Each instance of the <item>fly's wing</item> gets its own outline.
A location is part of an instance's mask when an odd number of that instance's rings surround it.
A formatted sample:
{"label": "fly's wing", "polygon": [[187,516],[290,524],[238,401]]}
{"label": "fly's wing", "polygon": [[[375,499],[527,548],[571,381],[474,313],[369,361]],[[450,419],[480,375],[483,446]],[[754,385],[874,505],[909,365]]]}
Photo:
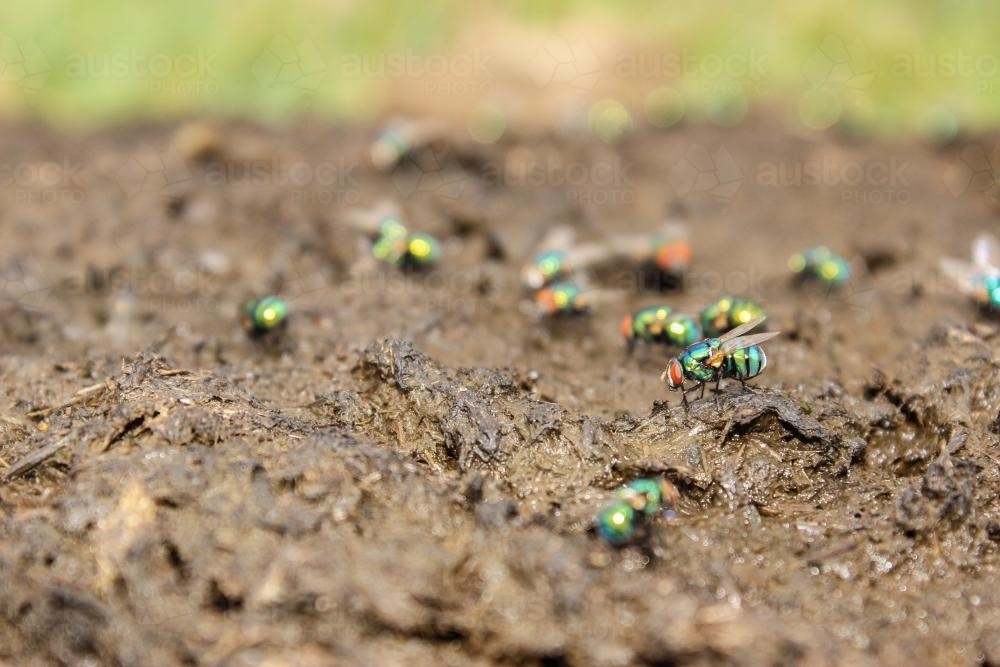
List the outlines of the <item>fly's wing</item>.
{"label": "fly's wing", "polygon": [[944,274],[956,282],[959,289],[963,292],[967,294],[974,289],[975,279],[981,272],[976,266],[960,260],[945,257],[940,260],[940,266]]}
{"label": "fly's wing", "polygon": [[683,240],[687,240],[689,235],[687,227],[683,223],[673,220],[664,223],[658,230],[658,236],[670,241]]}
{"label": "fly's wing", "polygon": [[707,359],[704,363],[710,366],[719,366],[723,361],[727,355],[738,350],[747,348],[764,342],[771,339],[780,334],[780,332],[763,332],[763,333],[741,336],[725,340],[717,351]]}
{"label": "fly's wing", "polygon": [[721,335],[718,338],[723,344],[732,339],[742,336],[755,328],[765,321],[766,316],[761,317],[741,325]]}
{"label": "fly's wing", "polygon": [[387,200],[380,200],[374,207],[362,209],[352,209],[343,216],[342,220],[349,226],[359,232],[369,235],[376,235],[384,218],[391,217],[399,218],[400,214],[399,207]]}
{"label": "fly's wing", "polygon": [[982,272],[992,275],[1000,274],[1000,243],[994,235],[987,233],[981,233],[974,241],[972,247],[972,261],[976,268]]}
{"label": "fly's wing", "polygon": [[688,236],[687,228],[679,223],[671,222],[663,225],[652,235],[647,234],[620,235],[604,240],[602,244],[604,253],[609,256],[613,256],[617,259],[638,262],[648,260],[655,239],[663,239],[669,242],[687,240]]}
{"label": "fly's wing", "polygon": [[574,271],[590,272],[620,263],[622,259],[619,250],[614,243],[604,242],[591,242],[575,246],[567,255],[568,262]]}
{"label": "fly's wing", "polygon": [[772,338],[779,332],[768,332],[752,335],[744,335],[761,324],[767,318],[764,316],[743,324],[719,336],[720,348],[704,362],[708,365],[715,366],[721,364],[726,355],[735,350],[745,348],[758,342]]}
{"label": "fly's wing", "polygon": [[559,225],[546,231],[533,250],[537,254],[558,250],[565,250],[569,248],[574,244],[576,236],[576,232],[574,228],[568,225]]}
{"label": "fly's wing", "polygon": [[727,340],[721,344],[719,354],[726,354],[755,345],[758,345],[779,335],[781,332],[764,332],[762,333],[749,335]]}

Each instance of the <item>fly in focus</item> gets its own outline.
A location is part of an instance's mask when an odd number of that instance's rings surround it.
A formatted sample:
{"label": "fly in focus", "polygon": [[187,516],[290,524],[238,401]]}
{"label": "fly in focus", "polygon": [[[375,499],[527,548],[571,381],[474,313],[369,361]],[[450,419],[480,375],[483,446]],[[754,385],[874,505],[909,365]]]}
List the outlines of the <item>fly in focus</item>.
{"label": "fly in focus", "polygon": [[[716,338],[709,338],[690,345],[669,362],[661,377],[670,390],[682,390],[683,405],[687,408],[687,391],[700,388],[703,397],[705,385],[715,381],[717,390],[722,379],[736,379],[742,384],[763,372],[767,362],[762,343],[778,335],[781,332],[748,333],[765,321],[765,317],[760,317],[739,326]],[[689,389],[684,386],[685,381],[691,381],[696,384]]]}

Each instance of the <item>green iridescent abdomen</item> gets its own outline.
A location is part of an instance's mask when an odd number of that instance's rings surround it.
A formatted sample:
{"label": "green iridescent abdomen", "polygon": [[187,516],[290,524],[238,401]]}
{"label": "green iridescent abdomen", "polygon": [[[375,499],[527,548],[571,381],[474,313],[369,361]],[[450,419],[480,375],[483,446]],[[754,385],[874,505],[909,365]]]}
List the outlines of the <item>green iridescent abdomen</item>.
{"label": "green iridescent abdomen", "polygon": [[764,369],[766,365],[766,356],[762,348],[756,345],[733,351],[723,359],[723,376],[739,380],[747,380],[759,375]]}
{"label": "green iridescent abdomen", "polygon": [[616,545],[624,544],[632,538],[636,530],[636,517],[634,508],[626,501],[618,500],[602,510],[597,517],[596,527],[599,535],[610,543]]}

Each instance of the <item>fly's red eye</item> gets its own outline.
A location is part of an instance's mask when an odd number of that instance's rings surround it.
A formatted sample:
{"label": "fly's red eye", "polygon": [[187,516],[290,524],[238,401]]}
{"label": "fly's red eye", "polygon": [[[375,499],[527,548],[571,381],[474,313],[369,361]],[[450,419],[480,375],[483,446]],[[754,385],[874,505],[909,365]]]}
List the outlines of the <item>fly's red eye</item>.
{"label": "fly's red eye", "polygon": [[681,366],[675,359],[670,363],[669,374],[669,379],[672,386],[680,386],[683,381],[683,376]]}
{"label": "fly's red eye", "polygon": [[626,339],[631,338],[632,334],[632,316],[625,316],[620,325],[620,330],[622,334]]}

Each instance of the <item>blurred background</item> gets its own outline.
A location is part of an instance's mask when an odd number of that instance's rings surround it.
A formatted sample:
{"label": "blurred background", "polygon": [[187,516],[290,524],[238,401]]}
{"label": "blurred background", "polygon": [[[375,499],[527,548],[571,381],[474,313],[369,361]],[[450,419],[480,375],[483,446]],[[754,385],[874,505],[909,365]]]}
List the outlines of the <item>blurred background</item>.
{"label": "blurred background", "polygon": [[978,130],[992,123],[1000,106],[1000,75],[995,47],[1000,4],[987,2],[919,2],[843,0],[691,3],[647,1],[624,4],[607,0],[487,3],[318,0],[288,3],[263,0],[124,3],[111,0],[36,0],[0,6],[0,113],[7,117],[46,121],[71,130],[131,120],[188,117],[206,112],[281,123],[307,115],[344,120],[368,119],[397,111],[450,115],[467,124],[474,137],[489,141],[507,122],[586,123],[612,135],[620,124],[643,123],[665,127],[687,120],[732,126],[759,109],[814,130],[835,126],[884,133],[927,133],[939,139],[962,129]]}

